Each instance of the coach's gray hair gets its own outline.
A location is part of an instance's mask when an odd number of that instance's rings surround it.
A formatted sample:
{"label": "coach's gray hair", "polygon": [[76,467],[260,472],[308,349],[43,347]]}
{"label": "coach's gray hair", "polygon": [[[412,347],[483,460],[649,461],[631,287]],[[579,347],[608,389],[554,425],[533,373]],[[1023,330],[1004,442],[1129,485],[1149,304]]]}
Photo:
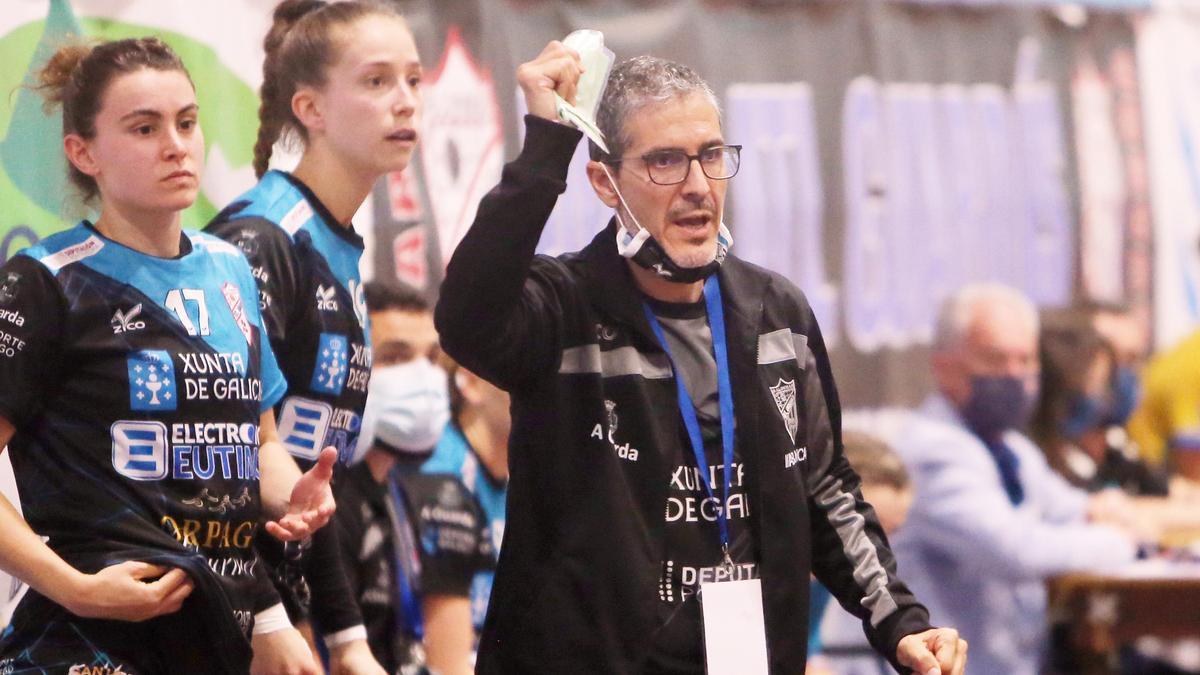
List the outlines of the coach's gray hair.
{"label": "coach's gray hair", "polygon": [[622,157],[631,142],[624,130],[625,121],[635,112],[651,103],[659,103],[697,93],[702,95],[714,106],[720,119],[720,107],[712,88],[694,71],[685,65],[652,56],[638,56],[619,63],[611,70],[606,88],[597,111],[596,122],[609,148],[607,157],[594,143],[589,143],[590,159],[601,161],[607,158]]}
{"label": "coach's gray hair", "polygon": [[1009,286],[994,282],[970,283],[953,292],[942,304],[938,315],[933,346],[935,352],[953,350],[961,346],[971,326],[971,322],[978,307],[987,304],[996,304],[1010,307],[1023,316],[1035,334],[1040,330],[1037,309],[1025,294]]}

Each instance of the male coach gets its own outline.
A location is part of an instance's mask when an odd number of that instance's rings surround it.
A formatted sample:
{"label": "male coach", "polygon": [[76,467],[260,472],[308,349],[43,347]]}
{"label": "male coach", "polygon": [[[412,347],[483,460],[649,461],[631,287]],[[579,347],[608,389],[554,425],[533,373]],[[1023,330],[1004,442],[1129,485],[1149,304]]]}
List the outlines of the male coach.
{"label": "male coach", "polygon": [[[542,230],[560,192],[580,133],[556,122],[554,93],[572,101],[581,70],[578,55],[554,41],[516,72],[528,106],[524,148],[480,206],[475,222],[450,261],[435,316],[445,351],[511,394],[513,419],[507,527],[477,661],[479,673],[701,673],[722,659],[763,657],[774,674],[804,672],[810,569],[863,624],[872,645],[898,667],[926,673],[962,673],[967,647],[952,629],[930,629],[927,613],[898,578],[884,535],[841,451],[839,406],[825,347],[811,310],[801,292],[785,279],[727,254],[731,239],[721,220],[728,181],[738,170],[739,148],[724,141],[716,99],[708,85],[685,66],[642,56],[614,67],[596,119],[611,152],[593,150],[587,176],[599,198],[617,214],[584,250],[557,258],[534,255]],[[758,621],[729,620],[755,613]]]}

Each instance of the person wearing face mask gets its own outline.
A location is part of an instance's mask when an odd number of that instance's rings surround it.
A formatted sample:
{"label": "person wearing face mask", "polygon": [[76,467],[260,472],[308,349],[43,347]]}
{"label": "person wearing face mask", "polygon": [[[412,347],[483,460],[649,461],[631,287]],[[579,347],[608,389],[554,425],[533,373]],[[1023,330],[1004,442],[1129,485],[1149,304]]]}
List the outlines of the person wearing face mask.
{"label": "person wearing face mask", "polygon": [[[1169,494],[1167,478],[1133,453],[1125,452],[1127,438],[1122,429],[1136,403],[1136,377],[1128,366],[1122,365],[1122,350],[1112,331],[1104,331],[1096,319],[1102,315],[1088,307],[1043,312],[1040,345],[1042,367],[1041,396],[1031,424],[1032,436],[1044,450],[1052,467],[1074,484],[1090,492],[1117,489],[1136,498],[1129,504],[1138,518],[1155,523],[1166,532],[1174,528],[1194,532],[1200,525],[1198,504],[1176,494],[1174,499],[1162,499]],[[1195,672],[1195,658],[1187,655],[1196,653],[1196,641],[1161,642],[1153,638],[1120,648],[1121,673],[1174,673]],[[1062,649],[1058,665],[1061,672],[1073,671],[1069,649]]]}
{"label": "person wearing face mask", "polygon": [[893,540],[898,562],[915,590],[928,604],[933,621],[954,624],[972,645],[972,671],[1016,675],[1037,673],[1043,664],[1046,643],[1045,578],[1068,571],[1110,569],[1136,559],[1138,539],[1129,525],[1126,505],[1107,494],[1094,496],[1072,486],[1049,467],[1042,452],[1022,433],[1038,395],[1038,316],[1031,302],[1017,290],[991,282],[964,286],[945,300],[938,317],[931,361],[936,390],[895,438],[895,447],[914,476],[916,491],[909,519]]}
{"label": "person wearing face mask", "polygon": [[361,609],[372,655],[390,673],[420,673],[427,669],[443,674],[469,673],[473,637],[469,614],[447,612],[447,598],[460,599],[464,607],[475,575],[493,566],[492,540],[484,513],[466,488],[455,476],[422,474],[421,464],[429,459],[451,416],[447,373],[431,361],[438,356],[437,338],[428,304],[412,290],[370,281],[364,288],[376,352],[360,439],[345,478],[335,487],[335,496],[343,500],[335,517],[348,581]]}
{"label": "person wearing face mask", "polygon": [[820,330],[803,293],[783,277],[737,259],[722,220],[726,192],[737,171],[741,148],[724,138],[715,93],[693,70],[681,64],[643,55],[614,66],[595,117],[608,151],[593,146],[586,173],[593,191],[615,216],[583,250],[556,258],[534,254],[582,134],[558,122],[555,94],[573,100],[581,73],[580,56],[556,41],[516,71],[528,108],[523,149],[479,206],[475,220],[448,265],[434,319],[448,355],[511,396],[508,496],[504,539],[479,647],[477,673],[652,673],[755,672],[802,673],[806,662],[810,569],[861,621],[874,648],[898,669],[911,668],[924,675],[964,672],[967,646],[953,629],[931,627],[925,610],[898,577],[882,530],[842,452],[838,396]]}
{"label": "person wearing face mask", "polygon": [[1043,313],[1040,342],[1041,364],[1041,394],[1031,422],[1031,435],[1046,454],[1050,465],[1073,484],[1090,492],[1117,487],[1130,495],[1166,496],[1169,492],[1166,476],[1152,469],[1143,461],[1124,452],[1126,437],[1120,430],[1128,420],[1136,403],[1136,377],[1130,369],[1119,365],[1116,349],[1097,329],[1089,313],[1069,310]]}
{"label": "person wearing face mask", "polygon": [[[510,402],[508,394],[444,356],[439,362],[449,371],[452,418],[445,430],[432,457],[421,468],[422,473],[448,475],[461,482],[472,494],[483,510],[493,539],[493,550],[498,557],[505,527],[508,477],[508,442],[511,429]],[[491,567],[478,572],[472,582],[468,599],[456,594],[442,598],[443,611],[461,617],[468,613],[476,634],[482,630],[493,583],[494,571]],[[470,641],[474,647],[475,636]]]}

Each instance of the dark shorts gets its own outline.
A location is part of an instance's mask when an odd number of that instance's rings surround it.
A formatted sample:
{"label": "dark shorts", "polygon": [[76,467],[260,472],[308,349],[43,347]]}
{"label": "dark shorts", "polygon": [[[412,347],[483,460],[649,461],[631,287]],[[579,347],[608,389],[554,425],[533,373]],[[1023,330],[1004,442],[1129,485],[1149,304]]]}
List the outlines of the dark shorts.
{"label": "dark shorts", "polygon": [[201,674],[213,672],[214,652],[222,647],[203,638],[209,633],[198,629],[197,622],[203,620],[190,609],[193,601],[190,597],[179,612],[143,622],[131,622],[80,618],[31,590],[17,607],[11,622],[0,637],[0,673],[36,673],[82,675],[149,675],[163,673]]}

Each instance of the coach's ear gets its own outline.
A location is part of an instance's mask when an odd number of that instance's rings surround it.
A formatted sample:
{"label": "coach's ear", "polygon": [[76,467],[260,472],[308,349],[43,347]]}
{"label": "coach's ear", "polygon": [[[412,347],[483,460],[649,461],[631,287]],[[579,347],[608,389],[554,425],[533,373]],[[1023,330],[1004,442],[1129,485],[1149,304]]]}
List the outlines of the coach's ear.
{"label": "coach's ear", "polygon": [[589,181],[599,199],[607,206],[615,209],[619,202],[614,184],[616,168],[607,166],[597,161],[593,160],[588,162],[586,170]]}

